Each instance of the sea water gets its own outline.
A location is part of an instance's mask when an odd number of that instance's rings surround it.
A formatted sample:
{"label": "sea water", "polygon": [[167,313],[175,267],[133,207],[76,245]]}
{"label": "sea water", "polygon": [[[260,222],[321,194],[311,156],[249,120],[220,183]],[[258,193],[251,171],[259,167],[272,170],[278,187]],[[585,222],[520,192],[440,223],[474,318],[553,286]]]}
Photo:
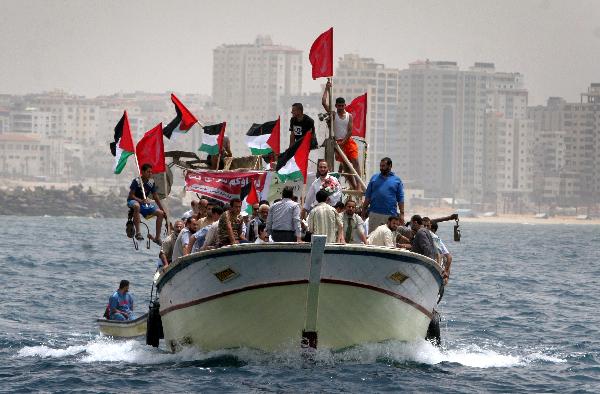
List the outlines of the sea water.
{"label": "sea water", "polygon": [[2,217],[3,229],[0,238],[0,277],[2,281],[0,316],[0,392],[61,391],[106,392],[217,392],[283,391],[288,392],[379,392],[384,391],[439,392],[600,392],[599,288],[600,284],[600,226],[583,225],[534,225],[463,223],[461,243],[452,242],[452,224],[441,224],[439,234],[454,256],[450,281],[440,305],[442,342],[440,349],[423,340],[410,343],[394,342],[367,344],[338,352],[321,349],[308,358],[295,348],[269,355],[251,348],[206,352],[190,349],[174,354],[146,346],[144,339],[116,340],[100,336],[94,319],[101,316],[109,298],[121,279],[129,279],[137,313],[146,312],[158,250],[156,245],[136,251],[125,233],[125,220],[41,217]]}

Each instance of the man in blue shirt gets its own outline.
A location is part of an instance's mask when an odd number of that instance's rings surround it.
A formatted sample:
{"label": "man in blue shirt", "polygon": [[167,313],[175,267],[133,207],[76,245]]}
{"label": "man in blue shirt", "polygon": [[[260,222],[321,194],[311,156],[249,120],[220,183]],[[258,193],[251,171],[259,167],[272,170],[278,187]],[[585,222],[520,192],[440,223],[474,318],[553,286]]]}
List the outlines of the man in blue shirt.
{"label": "man in blue shirt", "polygon": [[387,223],[387,219],[391,216],[399,216],[400,223],[404,223],[404,197],[403,184],[400,178],[391,171],[392,167],[392,160],[388,157],[384,157],[380,163],[380,174],[374,175],[369,182],[365,195],[365,199],[363,203],[363,216],[369,207],[369,229],[375,229],[381,225]]}
{"label": "man in blue shirt", "polygon": [[129,281],[125,280],[120,281],[119,288],[109,299],[109,315],[111,320],[118,320],[122,321],[127,320],[134,320],[135,316],[133,312],[133,300],[131,296],[128,292],[129,286]]}
{"label": "man in blue shirt", "polygon": [[[135,237],[138,241],[144,239],[140,232],[140,214],[147,218],[156,216],[156,234],[153,238],[150,234],[149,238],[159,245],[163,243],[160,237],[162,221],[165,216],[160,200],[154,180],[152,177],[152,165],[148,164],[143,164],[141,168],[141,176],[134,179],[130,186],[130,191],[127,200],[128,207],[133,208],[133,216],[136,234]],[[150,195],[155,201],[157,206],[151,203],[149,199]],[[142,190],[142,182],[144,187],[145,199]]]}

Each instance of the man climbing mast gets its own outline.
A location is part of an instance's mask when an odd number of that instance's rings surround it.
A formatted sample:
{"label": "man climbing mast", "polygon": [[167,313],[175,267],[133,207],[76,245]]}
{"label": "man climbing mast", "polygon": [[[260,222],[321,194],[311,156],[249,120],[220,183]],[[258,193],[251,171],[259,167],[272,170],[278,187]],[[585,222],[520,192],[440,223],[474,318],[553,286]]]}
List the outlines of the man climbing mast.
{"label": "man climbing mast", "polygon": [[[336,97],[335,104],[336,110],[332,111],[328,101],[328,96],[331,90],[331,82],[329,79],[322,95],[322,105],[329,115],[328,127],[333,127],[333,135],[339,146],[347,157],[359,177],[361,176],[360,167],[358,161],[358,147],[356,143],[352,138],[353,122],[353,116],[345,110],[346,105],[344,97]],[[360,182],[354,175],[345,175],[353,190],[362,190]],[[336,153],[336,160],[341,162],[341,166],[344,172],[349,173],[353,172]],[[333,120],[333,126],[331,123]]]}

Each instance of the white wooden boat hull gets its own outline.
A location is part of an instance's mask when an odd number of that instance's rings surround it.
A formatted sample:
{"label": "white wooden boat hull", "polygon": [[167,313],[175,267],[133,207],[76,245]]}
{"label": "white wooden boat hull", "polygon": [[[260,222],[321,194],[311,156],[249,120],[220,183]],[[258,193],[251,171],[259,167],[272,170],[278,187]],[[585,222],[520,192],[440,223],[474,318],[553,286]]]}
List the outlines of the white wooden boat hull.
{"label": "white wooden boat hull", "polygon": [[144,314],[133,321],[121,321],[102,319],[97,319],[100,332],[104,335],[119,338],[131,338],[146,335],[147,321],[147,314]]}
{"label": "white wooden boat hull", "polygon": [[354,245],[327,245],[319,257],[310,244],[278,244],[256,245],[251,244],[228,247],[189,256],[172,265],[157,281],[161,305],[160,310],[167,347],[177,352],[182,346],[191,345],[206,350],[240,347],[255,348],[270,351],[299,346],[304,331],[314,332],[319,348],[339,349],[363,343],[391,340],[409,341],[425,337],[442,281],[440,268],[434,261],[412,253],[395,249]]}

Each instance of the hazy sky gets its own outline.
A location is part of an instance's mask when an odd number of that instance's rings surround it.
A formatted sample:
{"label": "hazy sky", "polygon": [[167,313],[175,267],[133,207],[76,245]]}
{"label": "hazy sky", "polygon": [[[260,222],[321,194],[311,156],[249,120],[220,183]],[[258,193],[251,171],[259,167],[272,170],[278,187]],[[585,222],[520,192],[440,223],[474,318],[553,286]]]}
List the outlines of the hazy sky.
{"label": "hazy sky", "polygon": [[151,1],[0,0],[0,93],[20,94],[61,88],[74,93],[89,96],[139,90],[157,92],[173,91],[212,94],[212,49],[223,43],[252,43],[258,34],[270,34],[274,42],[289,45],[305,51],[304,91],[318,91],[319,83],[310,79],[308,51],[312,42],[320,33],[333,25],[335,57],[350,52],[373,58],[389,67],[406,68],[409,62],[420,59],[457,61],[463,69],[478,61],[494,62],[499,71],[523,72],[532,104],[542,104],[548,96],[562,96],[574,102],[591,82],[600,82],[600,0],[567,1],[540,0],[388,1],[372,0],[320,1],[302,0],[200,1],[169,0]]}

